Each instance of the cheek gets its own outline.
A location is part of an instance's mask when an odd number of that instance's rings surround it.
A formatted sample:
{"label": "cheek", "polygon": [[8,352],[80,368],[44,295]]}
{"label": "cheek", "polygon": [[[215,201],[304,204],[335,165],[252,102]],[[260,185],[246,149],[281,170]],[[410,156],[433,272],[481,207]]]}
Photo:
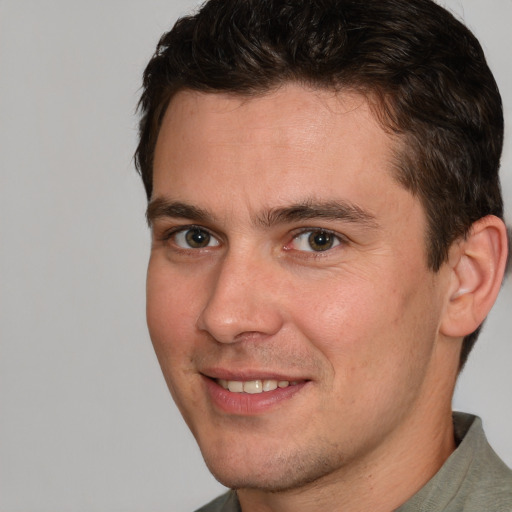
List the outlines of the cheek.
{"label": "cheek", "polygon": [[183,286],[181,280],[174,277],[165,266],[150,264],[147,279],[147,322],[152,343],[163,374],[173,399],[180,410],[185,420],[190,427],[189,411],[191,407],[198,407],[198,399],[197,395],[199,387],[195,386],[190,377],[194,374],[194,367],[192,357],[194,342],[193,336],[195,323],[195,314],[192,306],[194,301],[190,293],[190,287]]}
{"label": "cheek", "polygon": [[[435,340],[435,319],[422,315],[426,291],[418,280],[399,287],[393,285],[393,279],[377,287],[374,280],[347,279],[337,281],[343,284],[316,296],[311,296],[309,302],[303,302],[295,313],[296,322],[305,337],[329,369],[330,378],[323,383],[327,399],[322,402],[320,412],[334,418],[344,417],[343,425],[352,425],[363,437],[369,426],[387,422],[391,424],[408,408],[418,394],[428,368]],[[333,429],[341,424],[335,419]]]}
{"label": "cheek", "polygon": [[164,267],[151,263],[148,269],[147,284],[146,314],[150,336],[158,358],[162,366],[172,364],[173,360],[181,356],[190,345],[191,327],[195,325],[194,296],[191,292],[194,288],[184,286],[181,279],[178,279]]}
{"label": "cheek", "polygon": [[[425,351],[430,351],[429,343],[435,339],[435,320],[425,316],[425,304],[429,292],[426,288],[426,283],[405,272],[391,273],[388,268],[388,273],[364,277],[353,275],[335,276],[321,286],[303,288],[293,314],[296,324],[305,336],[324,356],[336,372],[338,366],[342,366],[344,372],[365,372],[372,380],[383,367],[395,372],[396,365],[407,363],[409,359],[425,357]],[[384,280],[381,275],[388,275]]]}
{"label": "cheek", "polygon": [[307,290],[303,288],[300,293],[295,294],[297,302],[294,313],[295,321],[310,339],[329,352],[346,352],[361,348],[361,339],[367,337],[372,330],[378,330],[381,324],[389,321],[390,309],[390,300],[383,302],[383,297],[376,290],[374,283],[352,277],[336,276],[318,288],[313,286]]}

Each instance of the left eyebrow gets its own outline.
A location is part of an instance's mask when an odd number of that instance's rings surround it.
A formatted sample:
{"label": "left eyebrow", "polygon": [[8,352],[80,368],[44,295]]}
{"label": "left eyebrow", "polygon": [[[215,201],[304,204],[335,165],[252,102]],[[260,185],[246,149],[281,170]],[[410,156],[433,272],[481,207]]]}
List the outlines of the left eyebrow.
{"label": "left eyebrow", "polygon": [[291,205],[286,207],[272,209],[257,217],[256,223],[268,227],[278,224],[289,223],[300,221],[318,219],[336,221],[343,221],[360,225],[371,228],[378,228],[378,224],[373,214],[363,209],[354,203],[346,201],[332,201],[324,202],[304,201],[306,202]]}

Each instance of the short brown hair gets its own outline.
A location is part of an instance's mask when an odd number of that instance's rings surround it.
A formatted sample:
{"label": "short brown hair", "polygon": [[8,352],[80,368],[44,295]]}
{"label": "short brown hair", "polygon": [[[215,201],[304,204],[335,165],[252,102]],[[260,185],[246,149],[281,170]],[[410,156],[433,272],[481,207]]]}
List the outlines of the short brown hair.
{"label": "short brown hair", "polygon": [[[428,265],[435,272],[446,259],[451,243],[467,234],[475,221],[490,214],[503,218],[503,207],[498,172],[503,142],[503,116],[500,94],[481,47],[474,35],[452,15],[431,0],[209,0],[193,15],[181,18],[160,40],[156,50],[144,73],[143,91],[140,102],[140,141],[134,157],[149,199],[152,192],[153,155],[161,123],[169,102],[177,91],[184,89],[213,93],[222,92],[244,95],[263,94],[288,81],[323,89],[358,91],[374,101],[375,111],[384,127],[399,135],[402,143],[397,165],[397,180],[420,199],[425,209],[428,225],[426,237]],[[461,355],[461,368],[478,336],[478,331],[465,338]]]}

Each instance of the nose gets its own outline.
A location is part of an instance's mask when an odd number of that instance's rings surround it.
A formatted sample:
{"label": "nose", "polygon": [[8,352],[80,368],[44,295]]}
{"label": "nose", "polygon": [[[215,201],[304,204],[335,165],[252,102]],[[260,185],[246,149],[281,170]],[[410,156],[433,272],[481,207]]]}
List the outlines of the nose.
{"label": "nose", "polygon": [[219,343],[235,343],[243,339],[258,337],[264,338],[276,334],[281,328],[283,324],[282,312],[279,306],[279,291],[281,287],[279,282],[278,269],[272,270],[269,262],[262,259],[233,255],[227,255],[219,265],[214,279],[210,282],[211,289],[204,307],[198,319],[198,329],[208,332]]}

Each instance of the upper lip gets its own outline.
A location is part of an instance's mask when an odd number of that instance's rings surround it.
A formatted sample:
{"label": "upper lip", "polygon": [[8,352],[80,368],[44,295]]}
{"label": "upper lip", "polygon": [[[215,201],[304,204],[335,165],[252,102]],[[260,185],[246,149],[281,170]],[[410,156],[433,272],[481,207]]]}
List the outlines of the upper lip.
{"label": "upper lip", "polygon": [[310,380],[302,376],[298,376],[290,374],[287,374],[281,371],[275,371],[263,369],[259,370],[253,369],[239,369],[209,368],[200,371],[201,374],[212,379],[220,379],[232,381],[272,380],[283,381],[299,381]]}

